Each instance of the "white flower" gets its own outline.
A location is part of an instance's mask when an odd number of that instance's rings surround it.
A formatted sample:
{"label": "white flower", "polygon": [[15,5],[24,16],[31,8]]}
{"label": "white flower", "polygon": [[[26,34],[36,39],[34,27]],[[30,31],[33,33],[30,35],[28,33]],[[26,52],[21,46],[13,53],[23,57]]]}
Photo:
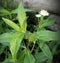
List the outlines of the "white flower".
{"label": "white flower", "polygon": [[46,10],[42,10],[38,13],[40,14],[36,14],[36,18],[37,16],[38,18],[42,16],[49,16],[49,14]]}
{"label": "white flower", "polygon": [[39,14],[44,16],[48,16],[50,14],[45,10],[41,10],[39,13]]}
{"label": "white flower", "polygon": [[39,17],[37,18],[41,17],[41,14],[36,14],[36,17]]}

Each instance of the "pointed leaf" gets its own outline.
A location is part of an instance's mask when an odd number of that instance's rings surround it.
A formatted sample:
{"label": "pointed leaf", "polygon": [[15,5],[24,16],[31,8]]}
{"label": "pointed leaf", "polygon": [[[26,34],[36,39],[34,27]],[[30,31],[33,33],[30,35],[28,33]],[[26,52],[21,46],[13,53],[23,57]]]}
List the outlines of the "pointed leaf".
{"label": "pointed leaf", "polygon": [[[15,9],[11,11],[11,14],[17,14],[18,13],[18,9]],[[25,12],[30,12],[34,10],[26,9],[25,8]]]}
{"label": "pointed leaf", "polygon": [[1,7],[0,8],[0,14],[5,15],[10,15],[10,12],[7,10]]}
{"label": "pointed leaf", "polygon": [[15,9],[11,11],[11,14],[17,14],[18,13],[18,9]]}
{"label": "pointed leaf", "polygon": [[27,25],[26,21],[25,21],[20,29],[24,34],[26,31]]}
{"label": "pointed leaf", "polygon": [[47,44],[43,44],[45,45],[43,47],[39,46],[40,47],[42,51],[45,55],[47,58],[52,59],[52,57],[53,57],[51,52]]}
{"label": "pointed leaf", "polygon": [[0,35],[0,42],[1,44],[9,46],[10,42],[12,38],[13,32],[9,32],[11,33],[5,33]]}
{"label": "pointed leaf", "polygon": [[19,49],[21,43],[24,36],[24,34],[20,32],[16,32],[13,36],[11,41],[10,44],[10,49],[12,56],[12,60],[15,61],[16,59],[16,55]]}
{"label": "pointed leaf", "polygon": [[43,52],[37,52],[35,55],[36,63],[41,63],[47,60],[48,59],[44,54]]}
{"label": "pointed leaf", "polygon": [[23,63],[23,61],[25,54],[25,50],[24,50],[21,52],[20,53],[18,56],[18,61],[19,63]]}
{"label": "pointed leaf", "polygon": [[49,19],[44,20],[41,26],[44,27],[49,26],[54,24],[55,20],[56,19],[51,18],[47,18]]}
{"label": "pointed leaf", "polygon": [[24,22],[25,20],[26,22],[26,15],[25,10],[23,6],[22,1],[18,7],[18,18],[21,28]]}
{"label": "pointed leaf", "polygon": [[7,24],[17,31],[21,31],[20,30],[19,26],[10,20],[5,18],[2,18],[6,24]]}
{"label": "pointed leaf", "polygon": [[41,40],[40,41],[39,43],[38,41],[39,46],[42,47],[43,47],[46,42]]}
{"label": "pointed leaf", "polygon": [[55,32],[47,30],[41,30],[37,31],[38,38],[41,40],[46,41],[56,40],[57,42],[57,35],[56,37],[57,32]]}
{"label": "pointed leaf", "polygon": [[26,13],[27,12],[30,12],[35,11],[30,9],[25,8]]}
{"label": "pointed leaf", "polygon": [[35,60],[33,56],[28,49],[26,52],[26,55],[24,59],[24,63],[35,63]]}

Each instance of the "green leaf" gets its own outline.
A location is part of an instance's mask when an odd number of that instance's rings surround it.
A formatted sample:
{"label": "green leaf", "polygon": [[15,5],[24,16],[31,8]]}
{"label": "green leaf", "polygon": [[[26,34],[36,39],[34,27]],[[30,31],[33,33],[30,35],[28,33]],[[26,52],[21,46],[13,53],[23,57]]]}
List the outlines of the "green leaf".
{"label": "green leaf", "polygon": [[56,40],[57,42],[57,35],[56,37],[57,33],[58,32],[55,32],[47,30],[39,30],[38,32],[37,30],[38,39],[45,41],[46,41]]}
{"label": "green leaf", "polygon": [[12,38],[13,32],[9,32],[11,33],[4,33],[0,35],[0,42],[1,44],[9,46],[10,44],[10,42]]}
{"label": "green leaf", "polygon": [[31,33],[29,36],[29,40],[35,42],[37,39],[37,34],[35,33]]}
{"label": "green leaf", "polygon": [[24,36],[24,34],[20,32],[16,32],[13,36],[11,41],[10,44],[10,49],[12,56],[12,61],[15,61],[16,59],[16,55],[19,49],[21,43]]}
{"label": "green leaf", "polygon": [[56,19],[50,18],[49,18],[45,20],[44,19],[42,25],[40,26],[44,27],[49,26],[54,24],[55,20]]}
{"label": "green leaf", "polygon": [[[11,14],[17,14],[18,13],[18,9],[15,9],[11,11]],[[25,12],[30,12],[34,10],[26,9],[25,7]]]}
{"label": "green leaf", "polygon": [[45,45],[43,47],[39,46],[40,47],[42,51],[48,59],[52,59],[52,57],[53,57],[51,52],[47,44],[43,44]]}
{"label": "green leaf", "polygon": [[52,46],[52,53],[55,54],[58,46],[58,44],[54,44],[56,45]]}
{"label": "green leaf", "polygon": [[40,40],[41,41],[37,43],[40,45],[38,46],[43,47],[45,43],[45,41]]}
{"label": "green leaf", "polygon": [[48,59],[44,54],[43,52],[38,52],[34,54],[36,55],[35,56],[36,62],[34,63],[41,63],[47,60]]}
{"label": "green leaf", "polygon": [[21,32],[25,33],[26,31],[27,26],[27,22],[25,21],[20,29],[21,31]]}
{"label": "green leaf", "polygon": [[18,20],[20,24],[21,28],[24,22],[25,20],[26,22],[26,15],[25,10],[23,6],[22,1],[18,7]]}
{"label": "green leaf", "polygon": [[5,18],[2,18],[6,24],[7,24],[17,31],[21,31],[20,30],[19,26],[10,20]]}
{"label": "green leaf", "polygon": [[33,56],[28,49],[26,52],[26,55],[24,59],[24,63],[35,63],[35,60]]}
{"label": "green leaf", "polygon": [[18,61],[19,63],[23,63],[23,61],[25,54],[25,50],[23,50],[23,52],[22,50],[18,56]]}
{"label": "green leaf", "polygon": [[1,7],[0,8],[0,14],[5,15],[10,15],[10,12],[7,10]]}
{"label": "green leaf", "polygon": [[37,34],[34,32],[35,33],[27,32],[26,37],[29,41],[31,41],[35,42],[37,39]]}
{"label": "green leaf", "polygon": [[17,14],[18,13],[18,9],[15,9],[11,11],[11,14]]}
{"label": "green leaf", "polygon": [[27,12],[30,12],[35,11],[30,9],[25,8],[26,13]]}

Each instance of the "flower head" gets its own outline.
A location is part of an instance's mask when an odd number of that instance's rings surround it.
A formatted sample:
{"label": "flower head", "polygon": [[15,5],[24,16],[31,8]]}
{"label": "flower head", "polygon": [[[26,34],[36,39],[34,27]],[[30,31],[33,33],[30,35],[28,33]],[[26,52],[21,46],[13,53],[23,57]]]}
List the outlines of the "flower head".
{"label": "flower head", "polygon": [[43,16],[48,16],[49,14],[46,10],[42,10],[38,13]]}

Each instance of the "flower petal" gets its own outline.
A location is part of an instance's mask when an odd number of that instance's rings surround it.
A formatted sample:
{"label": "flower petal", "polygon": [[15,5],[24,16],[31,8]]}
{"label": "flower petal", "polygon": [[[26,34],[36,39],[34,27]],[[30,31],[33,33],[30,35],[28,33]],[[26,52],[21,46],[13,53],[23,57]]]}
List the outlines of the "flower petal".
{"label": "flower petal", "polygon": [[46,10],[42,10],[38,13],[44,16],[48,16],[49,14]]}
{"label": "flower petal", "polygon": [[41,14],[36,14],[36,17],[41,17]]}

